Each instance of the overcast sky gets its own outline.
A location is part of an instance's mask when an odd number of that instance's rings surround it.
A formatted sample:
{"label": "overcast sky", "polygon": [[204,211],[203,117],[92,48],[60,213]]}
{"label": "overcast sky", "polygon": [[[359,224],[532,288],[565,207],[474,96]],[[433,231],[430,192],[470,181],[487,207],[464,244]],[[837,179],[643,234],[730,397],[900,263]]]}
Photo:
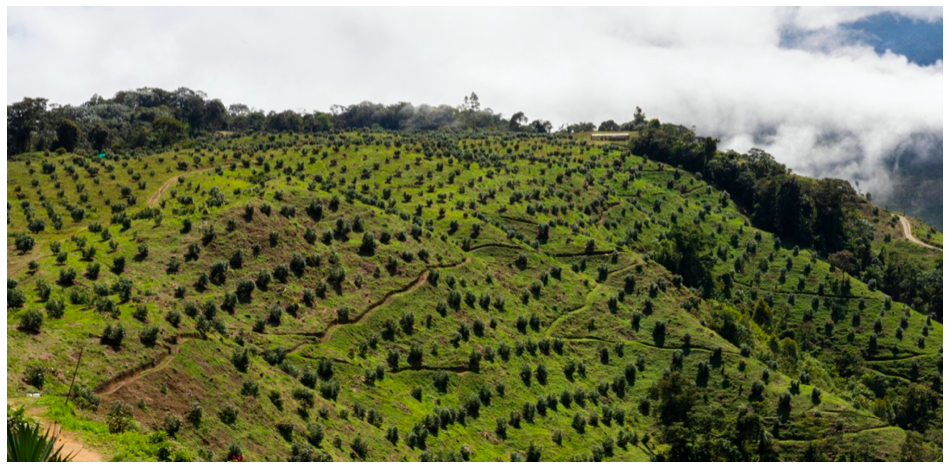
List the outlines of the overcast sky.
{"label": "overcast sky", "polygon": [[[149,86],[173,89],[182,86],[206,92],[208,96],[265,110],[329,110],[330,105],[372,101],[460,105],[466,94],[476,91],[483,105],[508,116],[518,111],[554,122],[554,127],[579,121],[630,120],[637,104],[650,117],[682,124],[722,139],[722,147],[745,151],[752,147],[764,148],[799,173],[859,180],[863,189],[885,193],[889,182],[880,162],[899,145],[922,141],[918,135],[942,135],[942,61],[921,66],[896,53],[879,54],[840,26],[881,11],[873,8],[825,9],[758,8],[754,9],[423,9],[339,8],[128,9],[8,8],[8,104],[26,97],[47,97],[51,103],[79,105],[96,93],[110,98],[116,91]],[[912,21],[942,21],[942,7],[898,10]],[[791,48],[785,39],[789,32],[801,33]],[[942,151],[923,147],[920,151],[941,157]]]}

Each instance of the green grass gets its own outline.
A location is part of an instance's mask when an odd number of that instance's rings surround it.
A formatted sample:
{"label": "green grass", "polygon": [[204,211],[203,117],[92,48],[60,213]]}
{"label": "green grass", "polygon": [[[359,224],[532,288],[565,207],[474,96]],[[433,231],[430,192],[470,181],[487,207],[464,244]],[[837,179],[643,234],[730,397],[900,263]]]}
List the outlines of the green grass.
{"label": "green grass", "polygon": [[[114,460],[157,460],[162,446],[184,458],[222,460],[231,442],[240,440],[247,460],[287,460],[294,443],[306,446],[306,424],[321,424],[326,435],[315,453],[325,452],[337,461],[357,458],[350,446],[358,435],[368,443],[368,460],[455,459],[464,446],[474,461],[506,460],[533,444],[542,448],[543,460],[566,460],[588,454],[621,429],[637,433],[641,441],[615,450],[609,461],[644,461],[668,452],[656,414],[639,410],[651,391],[679,351],[683,353],[681,373],[691,380],[717,347],[723,349],[723,365],[713,368],[702,395],[731,414],[746,405],[771,425],[779,397],[804,370],[813,377],[792,400],[792,413],[774,442],[783,458],[797,459],[805,442],[823,440],[844,425],[837,451],[867,442],[892,445],[903,432],[874,413],[874,396],[856,377],[880,373],[894,389],[905,387],[910,379],[925,381],[941,362],[942,326],[851,277],[849,292],[835,287],[842,274],[810,251],[783,244],[775,248],[772,235],[754,230],[730,200],[720,204],[719,192],[692,175],[641,158],[568,139],[433,135],[347,134],[345,143],[322,136],[219,138],[200,151],[183,150],[90,165],[114,165],[114,173],[100,168],[98,185],[78,166],[75,182],[66,173],[75,155],[8,163],[10,273],[28,299],[23,309],[8,309],[8,399],[32,389],[22,378],[28,366],[42,364],[51,368],[42,400],[46,413]],[[681,284],[656,261],[657,247],[673,224],[695,225],[724,249],[713,270],[715,279],[735,269],[735,258],[745,256],[730,294],[707,299]],[[304,386],[283,367],[267,364],[262,355],[278,346],[291,350],[284,360],[300,372],[330,358],[340,390],[336,400],[321,397],[317,382],[314,405],[302,412],[292,393]],[[239,282],[291,261],[294,253],[319,255],[321,262],[282,282],[275,279],[232,313],[219,308]],[[170,360],[106,395],[96,413],[67,408],[62,403],[81,347],[78,382],[93,388],[116,376]],[[409,447],[405,439],[415,425],[440,408],[458,409],[485,385],[496,394],[477,416],[449,423],[427,438],[426,449]],[[580,390],[597,395],[582,406],[559,407],[498,437],[495,423],[542,397]],[[130,302],[108,293],[120,312],[115,320],[89,304],[71,304],[70,292],[116,282],[121,277],[134,282]],[[166,180],[189,173],[159,197],[161,218],[134,219],[129,230],[109,221],[126,185],[137,200],[126,211],[132,217]],[[43,309],[36,286],[41,279],[52,286],[51,296],[67,303],[63,318],[46,317],[39,335],[18,330],[20,316],[31,307]],[[15,254],[13,234],[27,230],[24,200],[47,225],[30,254]],[[175,439],[153,436],[167,413],[184,417],[193,402],[200,402],[205,416],[197,428],[186,422]],[[245,257],[241,269],[229,269],[225,282],[196,290],[195,280],[239,249]],[[377,241],[374,254],[360,251],[363,231],[322,239],[342,219],[352,223],[358,215]],[[625,410],[625,423],[589,425],[582,434],[570,427],[575,414],[602,414],[606,407]],[[133,427],[123,434],[109,434],[106,420],[115,400],[132,404]],[[304,291],[328,281],[334,255],[346,278],[309,306],[303,302]],[[81,276],[87,265],[73,235],[96,247],[101,273],[97,281]],[[624,395],[600,391],[640,358],[644,364]],[[745,334],[740,343],[728,341],[715,330],[724,314],[734,314]],[[197,332],[202,304],[213,300],[222,331]],[[299,305],[296,318],[287,312],[261,334],[252,328],[275,305],[283,307]],[[99,343],[105,325],[123,324],[127,336],[118,350]],[[897,240],[886,245],[930,263],[938,260],[927,249]],[[771,301],[772,322],[759,324],[750,318],[758,297]],[[762,402],[748,402],[748,391],[769,367],[770,378]],[[238,372],[230,358],[243,342],[251,355],[248,372]],[[520,377],[523,364],[535,371],[542,362],[550,372],[546,383]],[[146,348],[138,332],[150,325],[161,327],[160,343]],[[75,286],[56,285],[60,270],[71,266],[81,274]],[[54,229],[40,199],[42,193],[64,221],[61,230]],[[359,407],[381,411],[379,428],[354,414]],[[237,423],[228,426],[217,415],[227,404],[238,408]],[[567,362],[584,362],[587,375],[566,378]],[[865,354],[877,318],[881,323],[876,354]],[[94,222],[109,230],[118,248],[87,228]],[[244,379],[259,383],[259,397],[240,395]],[[423,346],[421,366],[406,361],[413,344]],[[40,172],[41,161],[55,161],[58,181]],[[318,221],[306,213],[311,201],[322,201],[324,210]],[[65,206],[83,205],[86,218],[75,223]],[[278,433],[278,422],[295,426],[290,442]],[[536,240],[539,224],[552,223],[546,243]],[[60,265],[49,248],[59,241],[67,259]],[[440,370],[450,375],[444,393],[433,382]],[[337,309],[348,307],[354,320],[337,324]],[[651,332],[660,320],[668,326],[663,343]],[[110,272],[114,257],[126,257],[125,272]],[[824,390],[820,405],[810,403],[812,384]],[[138,305],[148,308],[147,324],[132,317]],[[365,375],[381,366],[385,377],[370,384]],[[537,346],[558,339],[565,343],[562,352]],[[389,426],[399,428],[397,445],[384,439]],[[477,370],[468,368],[473,350],[484,355]],[[178,329],[164,318],[172,310],[182,314]],[[629,275],[636,283],[614,307]],[[165,272],[173,256],[182,262],[178,273]],[[190,244],[202,246],[197,258],[185,259]],[[282,396],[282,410],[267,397],[272,390]],[[396,369],[387,360],[390,350],[400,353]],[[318,233],[313,244],[303,238],[307,227]],[[189,303],[200,309],[195,319],[185,314]],[[899,450],[876,453],[880,459],[893,459]],[[461,295],[460,305],[448,306],[453,291]],[[243,217],[247,205],[256,207],[252,221]],[[551,440],[554,430],[564,433],[561,446]],[[211,226],[217,234],[207,244],[202,238]],[[148,245],[148,257],[136,258],[140,245]],[[283,207],[295,207],[295,217],[280,215]],[[415,316],[413,328],[401,326],[407,315]],[[193,222],[191,232],[181,232],[185,217]],[[413,387],[423,388],[420,402],[411,396]],[[40,262],[39,270],[27,269],[28,258]],[[900,227],[878,222],[880,233]],[[630,324],[635,314],[642,314],[638,330]],[[383,332],[389,322],[396,326],[392,337]],[[502,344],[512,350],[506,359],[499,354]],[[397,258],[397,268],[387,269],[388,257]],[[384,230],[392,235],[388,243],[378,240]],[[894,336],[905,316],[903,338]],[[758,234],[756,251],[745,251]],[[212,187],[224,200],[213,203]],[[637,177],[624,187],[630,169]],[[851,364],[838,357],[860,356]],[[595,253],[584,253],[591,239]]]}

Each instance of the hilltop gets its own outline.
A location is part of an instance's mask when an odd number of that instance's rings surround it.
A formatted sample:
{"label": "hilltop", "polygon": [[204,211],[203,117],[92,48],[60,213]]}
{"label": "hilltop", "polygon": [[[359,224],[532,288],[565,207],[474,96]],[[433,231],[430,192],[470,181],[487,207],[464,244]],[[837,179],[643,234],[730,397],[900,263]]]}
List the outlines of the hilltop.
{"label": "hilltop", "polygon": [[899,214],[874,205],[842,181],[798,178],[763,152],[719,152],[714,141],[654,120],[629,142],[594,142],[583,136],[508,131],[244,131],[193,137],[156,150],[24,152],[8,162],[8,402],[22,402],[26,392],[41,391],[42,417],[57,421],[111,460],[406,460],[747,460],[936,460],[942,452],[942,236],[913,219],[912,234],[931,246],[908,241]]}

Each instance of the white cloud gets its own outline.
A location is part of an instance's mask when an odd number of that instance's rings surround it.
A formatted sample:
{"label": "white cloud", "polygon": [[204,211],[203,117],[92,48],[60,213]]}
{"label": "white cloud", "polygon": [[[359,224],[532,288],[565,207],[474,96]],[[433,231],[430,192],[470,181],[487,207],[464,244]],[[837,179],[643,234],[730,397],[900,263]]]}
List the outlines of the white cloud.
{"label": "white cloud", "polygon": [[[483,104],[508,116],[521,109],[531,118],[544,117],[558,125],[578,121],[629,120],[637,104],[651,117],[696,127],[697,131],[721,137],[725,146],[744,152],[752,146],[762,147],[800,173],[860,180],[861,187],[883,195],[889,186],[881,161],[914,134],[942,134],[942,63],[923,68],[893,54],[878,56],[871,48],[834,42],[833,26],[879,12],[875,8],[813,9],[663,9],[659,8],[593,9],[192,9],[117,9],[9,8],[8,13],[8,103],[30,96],[49,97],[51,102],[79,104],[95,93],[110,96],[119,90],[150,86],[172,89],[183,85],[230,103],[241,102],[260,109],[328,110],[331,105],[363,101],[460,104],[463,96],[476,90]],[[782,31],[790,28],[828,31],[823,53],[779,48]],[[900,10],[923,21],[942,17],[942,8]]]}

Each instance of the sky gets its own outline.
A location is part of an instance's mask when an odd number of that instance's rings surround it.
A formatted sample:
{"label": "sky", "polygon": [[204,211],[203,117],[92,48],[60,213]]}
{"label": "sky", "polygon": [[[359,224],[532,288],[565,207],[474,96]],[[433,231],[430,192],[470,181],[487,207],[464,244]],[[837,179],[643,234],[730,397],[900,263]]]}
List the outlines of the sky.
{"label": "sky", "polygon": [[95,94],[111,97],[115,92],[148,86],[173,90],[184,85],[230,104],[241,103],[262,110],[328,111],[331,105],[364,102],[460,105],[466,95],[476,91],[482,105],[508,117],[518,111],[555,124],[631,120],[637,105],[650,117],[695,128],[698,133],[721,138],[720,147],[743,152],[755,146],[768,151],[799,174],[857,181],[861,189],[884,197],[891,188],[890,166],[896,150],[914,147],[919,158],[942,158],[942,8],[741,8],[737,9],[669,8],[445,8],[7,8],[7,104],[28,97],[46,97],[51,103],[80,105]]}

